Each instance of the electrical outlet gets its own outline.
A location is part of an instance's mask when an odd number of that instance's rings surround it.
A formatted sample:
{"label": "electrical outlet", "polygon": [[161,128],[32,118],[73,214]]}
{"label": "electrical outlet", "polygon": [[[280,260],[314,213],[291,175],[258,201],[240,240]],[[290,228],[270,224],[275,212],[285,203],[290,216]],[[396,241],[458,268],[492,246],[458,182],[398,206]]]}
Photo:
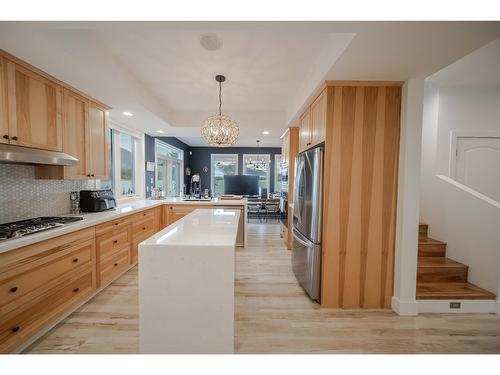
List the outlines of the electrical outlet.
{"label": "electrical outlet", "polygon": [[449,304],[449,308],[452,309],[460,309],[461,307],[461,302],[450,302]]}

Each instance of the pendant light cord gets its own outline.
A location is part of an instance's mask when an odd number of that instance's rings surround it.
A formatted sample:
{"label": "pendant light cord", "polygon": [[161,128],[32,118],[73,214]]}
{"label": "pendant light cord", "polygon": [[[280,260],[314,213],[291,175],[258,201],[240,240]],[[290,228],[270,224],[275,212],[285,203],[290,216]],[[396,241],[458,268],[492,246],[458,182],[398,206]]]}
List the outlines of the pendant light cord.
{"label": "pendant light cord", "polygon": [[221,107],[222,103],[221,98],[221,84],[222,84],[220,80],[219,83],[219,116],[221,116]]}

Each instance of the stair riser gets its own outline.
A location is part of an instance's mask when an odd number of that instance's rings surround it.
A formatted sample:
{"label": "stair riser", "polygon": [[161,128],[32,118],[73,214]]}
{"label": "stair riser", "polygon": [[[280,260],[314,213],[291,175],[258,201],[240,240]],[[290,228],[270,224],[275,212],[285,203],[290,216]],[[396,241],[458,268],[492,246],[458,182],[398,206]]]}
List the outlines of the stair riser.
{"label": "stair riser", "polygon": [[423,257],[444,257],[446,253],[446,244],[419,244],[418,247],[418,256]]}
{"label": "stair riser", "polygon": [[460,268],[442,267],[418,267],[417,272],[417,282],[467,282],[467,267]]}
{"label": "stair riser", "polygon": [[427,237],[428,233],[428,225],[419,225],[419,236],[422,237]]}

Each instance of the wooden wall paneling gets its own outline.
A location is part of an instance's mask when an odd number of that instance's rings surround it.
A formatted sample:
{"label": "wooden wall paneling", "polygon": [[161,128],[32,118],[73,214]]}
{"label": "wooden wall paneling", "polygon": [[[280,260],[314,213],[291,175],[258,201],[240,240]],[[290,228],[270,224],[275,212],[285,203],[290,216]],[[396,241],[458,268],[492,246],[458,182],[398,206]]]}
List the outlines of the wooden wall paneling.
{"label": "wooden wall paneling", "polygon": [[393,290],[395,224],[400,111],[401,89],[398,85],[378,86],[374,85],[360,86],[328,86],[327,101],[327,125],[325,148],[325,183],[323,248],[322,285],[321,304],[327,307],[354,308],[389,308]]}

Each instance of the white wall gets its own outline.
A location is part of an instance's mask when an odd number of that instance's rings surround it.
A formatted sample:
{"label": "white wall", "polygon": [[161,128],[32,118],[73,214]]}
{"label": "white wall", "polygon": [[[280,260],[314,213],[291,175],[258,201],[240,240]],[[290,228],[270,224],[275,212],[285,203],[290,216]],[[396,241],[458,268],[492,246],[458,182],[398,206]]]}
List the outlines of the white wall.
{"label": "white wall", "polygon": [[425,89],[422,140],[420,219],[429,225],[430,237],[443,241],[448,243],[447,256],[452,259],[469,265],[469,281],[498,295],[500,279],[500,208],[469,189],[445,177],[439,177],[438,174],[446,174],[448,170],[451,130],[500,130],[500,90],[492,88],[437,88],[431,83],[426,83]]}
{"label": "white wall", "polygon": [[422,79],[410,79],[404,84],[402,92],[401,121],[398,182],[398,198],[395,253],[395,268],[394,293],[391,303],[392,309],[401,315],[415,315],[419,312],[416,300],[416,278],[418,247],[418,233],[419,213],[421,148],[422,116],[424,85]]}
{"label": "white wall", "polygon": [[440,87],[439,89],[438,136],[436,172],[440,174],[448,175],[449,156],[450,148],[450,130],[500,131],[500,87]]}

